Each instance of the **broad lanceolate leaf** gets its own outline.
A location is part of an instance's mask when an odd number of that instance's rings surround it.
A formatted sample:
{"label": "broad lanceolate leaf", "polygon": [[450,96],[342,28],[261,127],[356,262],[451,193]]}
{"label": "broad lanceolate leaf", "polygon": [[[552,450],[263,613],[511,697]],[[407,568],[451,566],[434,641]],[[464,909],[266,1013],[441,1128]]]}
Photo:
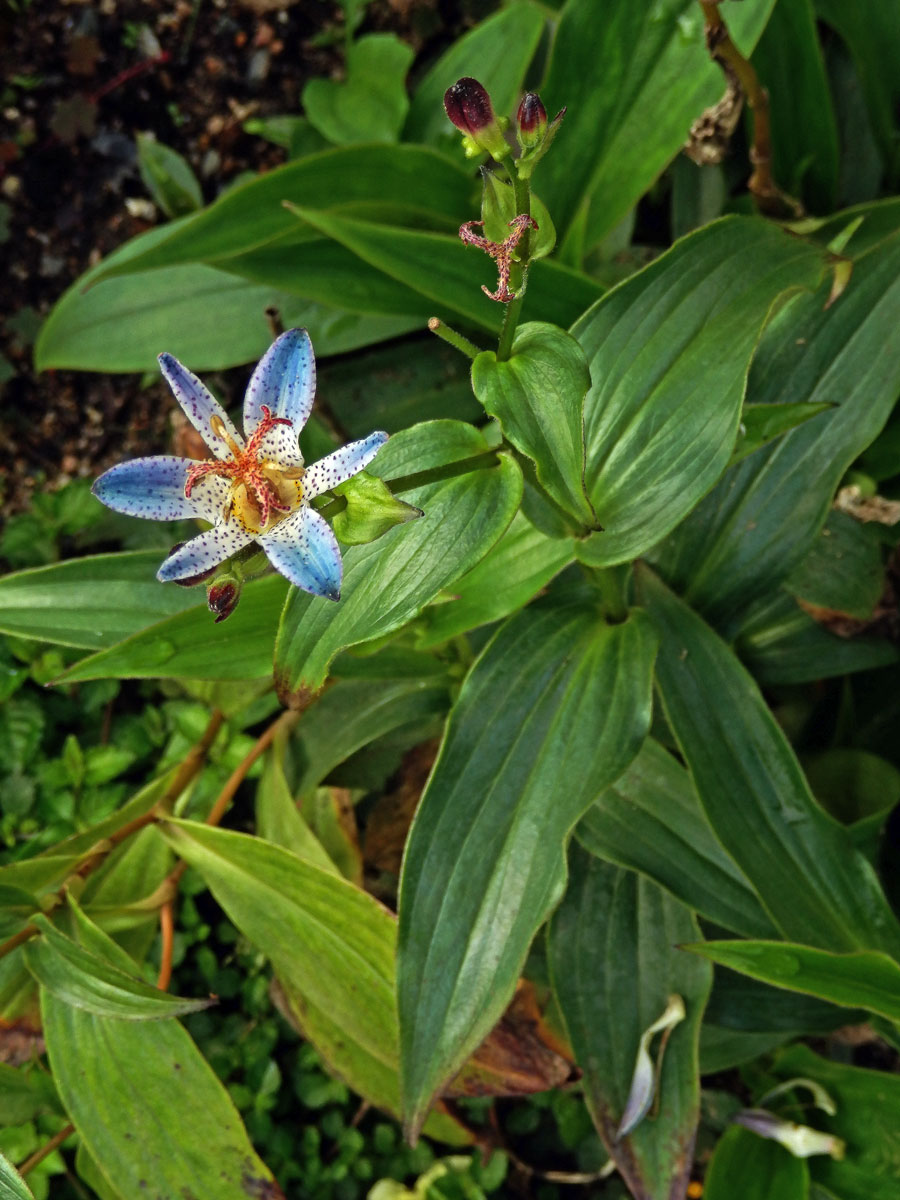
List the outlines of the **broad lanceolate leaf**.
{"label": "broad lanceolate leaf", "polygon": [[422,630],[416,633],[418,645],[425,647],[434,646],[459,634],[508,615],[524,605],[574,559],[573,538],[547,538],[519,511],[501,539],[477,566],[449,586],[443,596],[425,610],[421,619]]}
{"label": "broad lanceolate leaf", "polygon": [[396,142],[409,107],[405,84],[406,75],[414,56],[413,50],[393,34],[371,34],[349,43],[346,56],[346,79],[338,81],[319,77],[309,80],[302,92],[303,109],[311,124],[331,142],[340,145],[362,142]]}
{"label": "broad lanceolate leaf", "polygon": [[627,771],[593,803],[577,827],[576,836],[586,849],[609,862],[636,870],[662,886],[678,899],[714,923],[749,936],[770,936],[775,929],[752,887],[716,839],[693,788],[688,772],[657,742],[648,738]]}
{"label": "broad lanceolate leaf", "polygon": [[884,954],[870,951],[851,954],[837,954],[798,944],[772,941],[732,941],[714,940],[685,947],[723,965],[772,985],[802,992],[845,1006],[866,1009],[900,1024],[900,963]]}
{"label": "broad lanceolate leaf", "polygon": [[137,140],[139,170],[144,183],[154,200],[168,217],[172,218],[191,213],[203,206],[203,198],[199,183],[188,162],[175,150],[157,141],[153,136],[138,133]]}
{"label": "broad lanceolate leaf", "polygon": [[90,556],[7,575],[0,582],[0,629],[5,633],[94,650],[102,649],[166,617],[198,604],[202,595],[185,588],[171,588],[158,582],[154,575],[164,552],[154,550]]}
{"label": "broad lanceolate leaf", "polygon": [[[339,604],[312,603],[310,595],[292,588],[284,609],[276,645],[275,666],[279,686],[290,692],[300,687],[316,690],[324,683],[332,659],[340,650],[391,632],[409,620],[445,586],[480,560],[508,526],[521,498],[521,472],[508,454],[497,455],[497,464],[403,491],[400,497],[424,511],[424,517],[394,529],[374,543],[349,548],[345,554],[342,594]],[[479,431],[455,421],[426,422],[396,435],[384,446],[372,467],[387,481],[486,453],[488,446]]]}
{"label": "broad lanceolate leaf", "polygon": [[441,1085],[455,1073],[497,1020],[511,996],[535,932],[561,895],[565,881],[564,841],[571,828],[593,799],[623,771],[639,748],[648,728],[655,638],[642,612],[634,611],[621,624],[607,625],[592,593],[557,590],[506,623],[486,649],[465,682],[407,842],[400,893],[400,954],[398,971],[404,1110],[408,1128],[416,1132]]}
{"label": "broad lanceolate leaf", "polygon": [[60,677],[59,683],[107,677],[235,679],[258,679],[271,672],[273,645],[279,617],[289,585],[281,575],[272,575],[245,584],[238,608],[224,623],[215,623],[201,592],[198,598],[201,602],[179,614],[159,622],[105,650],[81,660]]}
{"label": "broad lanceolate leaf", "polygon": [[281,749],[276,746],[271,749],[266,757],[256,794],[256,828],[259,837],[282,847],[311,864],[336,875],[341,874],[327,852],[300,813],[284,774]]}
{"label": "broad lanceolate leaf", "polygon": [[793,1156],[783,1147],[740,1126],[730,1126],[717,1143],[704,1182],[703,1200],[808,1200],[810,1193],[810,1170],[806,1161]]}
{"label": "broad lanceolate leaf", "polygon": [[[633,1195],[641,1200],[677,1200],[685,1194],[692,1162],[692,1150],[699,1114],[698,1038],[713,973],[690,969],[677,946],[688,931],[699,929],[690,911],[651,882],[625,870],[600,861],[574,846],[570,856],[570,882],[563,901],[549,924],[548,955],[553,987],[578,1063],[584,1071],[585,1098],[601,1137]],[[675,994],[682,999],[687,1017],[670,1031],[659,1073],[658,1116],[642,1121],[627,1137],[616,1137],[631,1089],[637,1049],[643,1032],[655,1022]]]}
{"label": "broad lanceolate leaf", "polygon": [[796,404],[773,405],[769,404],[745,404],[742,410],[738,439],[730,461],[732,465],[815,416],[830,409],[831,405],[801,402]]}
{"label": "broad lanceolate leaf", "polygon": [[572,330],[588,357],[593,383],[585,403],[586,488],[604,532],[595,533],[585,547],[597,566],[622,562],[642,554],[688,514],[723,471],[734,449],[749,364],[761,329],[776,299],[788,290],[814,287],[822,272],[821,253],[757,218],[726,218],[685,237],[653,264],[615,289],[576,323]]}
{"label": "broad lanceolate leaf", "polygon": [[136,976],[133,970],[127,973],[73,940],[57,929],[41,914],[32,921],[40,929],[40,936],[31,940],[25,947],[25,963],[39,983],[51,994],[67,1004],[93,1014],[139,1021],[155,1020],[201,1010],[214,1002],[208,998],[190,1000],[171,995],[151,986]]}
{"label": "broad lanceolate leaf", "polygon": [[[393,988],[396,924],[391,914],[371,896],[337,876],[257,838],[187,822],[166,824],[165,835],[176,852],[198,870],[233,922],[271,961],[309,1038],[319,1046],[332,1068],[367,1100],[395,1114],[399,1111],[397,1020]],[[446,1118],[437,1118],[434,1133],[457,1141],[460,1128]]]}
{"label": "broad lanceolate leaf", "polygon": [[[656,5],[633,4],[633,0],[607,0],[599,21],[595,0],[569,0],[562,12],[553,45],[549,69],[541,93],[550,114],[567,105],[567,112],[553,148],[537,169],[536,185],[552,213],[563,240],[584,201],[591,196],[593,209],[603,216],[595,223],[597,240],[617,225],[682,146],[692,121],[720,98],[725,87],[720,68],[711,62],[704,42],[702,13],[693,0],[674,0]],[[749,53],[765,24],[773,4],[731,5],[726,18],[735,40],[744,53]]]}
{"label": "broad lanceolate leaf", "polygon": [[729,470],[721,481],[675,533],[653,552],[664,576],[696,607],[727,632],[733,632],[750,602],[770,592],[807,554],[828,513],[837,485],[849,465],[878,433],[894,405],[900,384],[900,343],[891,335],[900,320],[900,233],[896,233],[855,262],[851,281],[839,301],[823,312],[828,284],[813,296],[797,296],[776,317],[763,336],[748,379],[748,402],[759,403],[827,402],[835,406]]}
{"label": "broad lanceolate leaf", "polygon": [[793,752],[751,677],[724,643],[644,566],[637,571],[638,594],[662,636],[655,678],[670,723],[714,833],[756,891],[764,907],[785,937],[835,951],[874,949],[900,954],[900,930],[869,863],[854,849],[846,831],[816,804]]}
{"label": "broad lanceolate leaf", "polygon": [[545,20],[545,14],[539,5],[529,0],[519,0],[515,5],[502,8],[453,43],[422,79],[415,92],[404,131],[406,140],[454,146],[459,144],[459,134],[451,125],[443,109],[443,97],[446,90],[461,77],[470,76],[479,80],[487,89],[498,114],[507,116],[518,100],[525,72],[537,48]]}
{"label": "broad lanceolate leaf", "polygon": [[535,462],[538,479],[555,501],[590,528],[596,521],[584,490],[584,398],[591,382],[590,372],[579,343],[559,328],[535,322],[517,328],[511,358],[500,363],[494,351],[485,351],[472,362],[473,390],[488,413],[498,419],[509,442]]}
{"label": "broad lanceolate leaf", "polygon": [[0,1200],[33,1200],[32,1194],[25,1182],[13,1165],[4,1155],[0,1154]]}

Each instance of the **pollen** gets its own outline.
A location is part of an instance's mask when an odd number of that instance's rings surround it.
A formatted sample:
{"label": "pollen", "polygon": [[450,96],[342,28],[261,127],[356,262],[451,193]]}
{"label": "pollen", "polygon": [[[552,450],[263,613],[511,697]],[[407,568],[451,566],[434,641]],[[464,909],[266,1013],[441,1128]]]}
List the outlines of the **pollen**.
{"label": "pollen", "polygon": [[223,518],[226,522],[233,516],[246,531],[254,535],[272,526],[300,506],[303,495],[302,478],[305,472],[302,466],[283,464],[263,454],[265,436],[278,425],[292,426],[290,419],[272,416],[268,406],[261,406],[262,418],[243,449],[229,435],[221,418],[215,415],[209,420],[213,431],[225,442],[231,455],[230,459],[198,462],[189,469],[184,489],[186,498],[190,498],[193,487],[204,477],[214,474],[231,480],[231,489],[224,506]]}

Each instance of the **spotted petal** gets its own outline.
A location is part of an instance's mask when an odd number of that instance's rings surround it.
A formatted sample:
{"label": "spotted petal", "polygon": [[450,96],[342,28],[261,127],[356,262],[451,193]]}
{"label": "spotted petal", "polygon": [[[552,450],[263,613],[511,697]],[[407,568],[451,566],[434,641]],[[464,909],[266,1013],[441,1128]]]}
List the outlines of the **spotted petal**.
{"label": "spotted petal", "polygon": [[230,557],[254,539],[235,520],[227,524],[223,522],[185,543],[165,560],[157,572],[157,578],[163,582],[185,579],[201,574]]}
{"label": "spotted petal", "polygon": [[259,539],[273,566],[299,588],[315,595],[334,600],[339,600],[342,575],[342,562],[337,542],[327,522],[310,508],[303,506]]}
{"label": "spotted petal", "polygon": [[184,490],[188,471],[194,461],[171,456],[157,456],[136,459],[119,464],[107,471],[93,483],[92,492],[107,507],[132,516],[164,521],[197,517],[214,522],[220,516],[229,492],[228,480],[208,474],[194,487],[190,498],[185,497]]}
{"label": "spotted petal", "polygon": [[315,463],[308,470],[303,481],[304,496],[309,499],[333,488],[359,472],[373,459],[380,448],[388,439],[388,434],[379,431],[371,434],[366,438],[348,444]]}
{"label": "spotted petal", "polygon": [[279,336],[256,366],[247,388],[244,403],[244,427],[246,436],[250,437],[262,418],[261,406],[266,405],[273,416],[289,419],[298,434],[308,419],[313,404],[316,382],[316,370],[314,352],[306,329],[291,329]]}
{"label": "spotted petal", "polygon": [[175,396],[188,418],[203,438],[210,450],[220,459],[230,459],[232,455],[224,439],[212,429],[211,418],[215,416],[221,421],[225,431],[239,447],[243,448],[243,440],[225,412],[202,382],[170,354],[161,354],[158,359],[161,369]]}

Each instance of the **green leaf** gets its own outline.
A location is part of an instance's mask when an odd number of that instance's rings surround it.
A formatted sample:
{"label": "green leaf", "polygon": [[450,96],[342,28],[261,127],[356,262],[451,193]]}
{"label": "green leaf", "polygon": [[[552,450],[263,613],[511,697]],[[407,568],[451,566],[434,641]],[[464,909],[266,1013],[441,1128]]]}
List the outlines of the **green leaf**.
{"label": "green leaf", "polygon": [[[457,236],[367,221],[330,211],[319,211],[291,204],[290,211],[325,236],[338,242],[365,263],[419,293],[430,303],[422,308],[423,315],[437,306],[486,330],[499,331],[503,316],[502,307],[482,293],[481,284],[496,282],[492,260],[462,243]],[[600,284],[587,276],[550,260],[538,260],[530,270],[524,311],[529,318],[568,326],[604,292]]]}
{"label": "green leaf", "polygon": [[810,551],[785,580],[785,589],[810,604],[863,620],[870,617],[884,590],[885,575],[879,531],[861,523],[846,513],[832,511]]}
{"label": "green leaf", "polygon": [[507,616],[524,605],[543,589],[563,568],[574,560],[572,538],[549,538],[535,528],[520,511],[501,538],[478,565],[448,587],[445,593],[422,614],[416,634],[417,644],[423,648],[432,647],[479,626]]}
{"label": "green leaf", "polygon": [[272,1200],[283,1200],[283,1194],[252,1147],[231,1099],[192,1040],[177,1020],[139,1023],[80,1011],[44,990],[41,999],[43,1026],[51,1067],[66,1111],[95,1162],[118,1193],[125,1197],[141,1196],[151,1180],[154,1195],[163,1200],[183,1200],[187,1192],[214,1200],[243,1200],[253,1194]]}
{"label": "green leaf", "polygon": [[704,1182],[703,1200],[809,1200],[810,1170],[806,1161],[795,1157],[774,1141],[763,1138],[740,1126],[730,1126],[716,1145]]}
{"label": "green leaf", "polygon": [[[607,1],[600,21],[594,0],[568,0],[561,14],[541,95],[550,114],[567,105],[567,113],[550,153],[539,166],[538,186],[563,238],[588,195],[599,218],[596,222],[596,240],[617,225],[682,147],[693,120],[722,96],[724,81],[720,68],[711,62],[704,41],[702,12],[693,0],[674,0],[649,7],[624,0]],[[749,53],[765,25],[773,4],[768,1],[757,5],[731,5],[726,18],[734,40],[744,53]]]}
{"label": "green leaf", "polygon": [[733,465],[767,444],[820,413],[831,410],[832,405],[801,402],[796,404],[787,403],[782,405],[760,404],[745,404],[742,410],[737,443],[728,465]]}
{"label": "green leaf", "polygon": [[751,602],[770,593],[809,552],[830,510],[836,488],[849,465],[874,438],[891,412],[900,386],[900,345],[890,334],[900,320],[900,232],[856,260],[850,284],[838,302],[823,312],[828,284],[815,295],[796,297],[777,315],[763,335],[749,376],[747,398],[750,403],[814,402],[835,405],[832,410],[788,433],[774,444],[728,470],[720,482],[675,533],[653,552],[663,576],[691,603],[728,634],[734,631]]}
{"label": "green leaf", "polygon": [[585,403],[586,489],[603,528],[583,547],[595,566],[627,561],[643,553],[686,516],[725,469],[735,444],[749,365],[762,327],[779,295],[799,287],[814,287],[823,272],[820,253],[758,218],[725,218],[686,237],[654,263],[612,291],[572,327],[587,356],[593,382]]}
{"label": "green leaf", "polygon": [[[163,831],[174,851],[200,873],[234,924],[272,961],[276,974],[290,993],[310,1039],[318,1046],[334,1070],[371,1103],[397,1114],[399,1107],[397,1072],[397,1018],[393,991],[396,924],[391,914],[371,896],[343,879],[260,839],[180,820],[166,825]],[[445,1118],[438,1126],[448,1134],[455,1126]]]}
{"label": "green leaf", "polygon": [[484,351],[472,363],[472,380],[474,392],[488,413],[498,419],[508,440],[520,451],[534,460],[539,481],[556,502],[590,527],[596,519],[584,491],[584,398],[591,383],[590,371],[578,342],[564,331],[548,324],[530,323],[517,328],[511,357],[501,363],[493,351]]}
{"label": "green leaf", "polygon": [[900,1077],[883,1070],[867,1070],[823,1059],[804,1046],[798,1045],[787,1049],[776,1057],[774,1072],[780,1079],[809,1078],[824,1087],[836,1103],[837,1113],[833,1116],[816,1111],[814,1123],[847,1142],[847,1151],[842,1161],[823,1156],[808,1160],[812,1178],[842,1200],[891,1200],[900,1164]]}
{"label": "green leaf", "polygon": [[593,803],[576,828],[576,837],[587,850],[609,862],[638,871],[715,924],[751,936],[770,936],[775,928],[746,879],[716,839],[694,791],[687,771],[658,743],[648,738],[627,771]]}
{"label": "green leaf", "polygon": [[84,948],[53,926],[46,917],[39,915],[32,920],[41,932],[25,946],[25,964],[44,989],[64,1003],[102,1017],[114,1017],[138,1021],[158,1020],[208,1008],[214,1001],[208,998],[193,1000],[173,996],[150,985],[132,973],[126,973],[111,965],[108,960]]}
{"label": "green leaf", "polygon": [[52,1078],[35,1063],[16,1068],[6,1063],[0,1063],[0,1127],[18,1126],[47,1113],[62,1113]]}
{"label": "green leaf", "polygon": [[263,771],[256,793],[256,827],[259,837],[280,846],[313,865],[336,875],[340,873],[321,843],[302,816],[287,784],[279,750],[274,747],[265,758]]}
{"label": "green leaf", "polygon": [[[424,511],[424,518],[393,529],[376,543],[350,548],[344,556],[343,596],[338,604],[315,603],[308,594],[292,588],[284,609],[276,647],[276,678],[281,689],[290,693],[301,687],[315,691],[323,684],[335,654],[349,646],[374,639],[401,627],[444,587],[480,560],[505,530],[517,508],[521,495],[521,475],[510,455],[498,454],[496,464],[402,491],[402,497]],[[380,452],[374,465],[383,477],[393,479],[484,454],[489,448],[480,432],[455,421],[426,422],[395,435]]]}
{"label": "green leaf", "polygon": [[414,56],[413,50],[393,34],[371,34],[350,43],[346,56],[346,79],[342,81],[315,78],[308,81],[303,89],[301,100],[306,115],[311,124],[331,142],[338,145],[360,142],[396,142],[409,107],[405,84],[406,75]]}
{"label": "green leaf", "polygon": [[12,936],[28,923],[29,919],[41,907],[36,898],[28,892],[5,882],[0,882],[0,941]]}
{"label": "green leaf", "polygon": [[648,730],[655,638],[642,612],[632,612],[623,623],[607,625],[592,592],[548,595],[508,621],[489,644],[464,683],[407,842],[400,892],[400,949],[398,979],[405,1120],[416,1133],[435,1094],[497,1022],[514,989],[533,935],[559,898],[565,886],[564,842],[573,825],[599,793],[627,767]]}
{"label": "green leaf", "polygon": [[[570,883],[560,907],[551,919],[548,937],[548,957],[554,993],[579,1064],[584,1072],[585,1100],[608,1152],[634,1195],[656,1200],[684,1195],[691,1167],[693,1145],[700,1110],[698,1044],[702,1016],[713,972],[692,970],[676,945],[698,925],[689,910],[646,879],[600,861],[574,846],[570,858]],[[658,1115],[637,1125],[628,1135],[619,1139],[618,1130],[631,1090],[635,1059],[642,1033],[658,1019],[672,995],[682,998],[687,1018],[672,1028],[659,1069]]]}
{"label": "green leaf", "polygon": [[192,213],[203,206],[203,197],[199,182],[189,164],[182,155],[149,135],[137,133],[138,164],[142,180],[156,203],[166,216],[173,218]]}
{"label": "green leaf", "polygon": [[256,679],[268,674],[272,667],[272,649],[279,616],[289,584],[281,575],[271,575],[245,584],[238,608],[226,621],[216,624],[205,602],[155,624],[107,649],[83,659],[65,672],[56,682],[64,683],[101,678],[165,678]]}
{"label": "green leaf", "polygon": [[900,930],[869,863],[853,847],[844,830],[815,801],[795,756],[754,682],[724,643],[645,567],[637,567],[637,593],[662,636],[655,677],[664,708],[713,832],[752,886],[775,923],[787,938],[836,951],[879,949],[896,955],[900,949]]}
{"label": "green leaf", "polygon": [[361,545],[376,540],[395,526],[423,516],[422,511],[394,497],[388,488],[379,477],[361,471],[335,488],[335,492],[346,499],[347,507],[335,515],[333,522],[334,532],[339,541],[347,545]]}
{"label": "green leaf", "polygon": [[517,4],[504,7],[457,39],[427,72],[416,89],[404,131],[406,140],[458,146],[460,137],[448,120],[443,108],[443,97],[446,90],[462,76],[476,77],[489,90],[496,112],[505,116],[518,100],[526,71],[537,49],[546,18],[541,6],[528,0],[518,0]]}
{"label": "green leaf", "polygon": [[4,1155],[0,1153],[0,1200],[34,1200],[33,1196],[23,1179]]}
{"label": "green leaf", "polygon": [[838,181],[839,151],[837,126],[824,66],[812,0],[794,0],[790,4],[776,3],[753,55],[753,64],[770,97],[773,176],[788,193],[801,199],[811,211],[827,213],[833,211]]}
{"label": "green leaf", "polygon": [[900,965],[887,955],[875,952],[837,954],[794,943],[755,940],[741,941],[714,940],[684,947],[732,969],[772,985],[809,994],[839,1005],[866,1009],[900,1024]]}

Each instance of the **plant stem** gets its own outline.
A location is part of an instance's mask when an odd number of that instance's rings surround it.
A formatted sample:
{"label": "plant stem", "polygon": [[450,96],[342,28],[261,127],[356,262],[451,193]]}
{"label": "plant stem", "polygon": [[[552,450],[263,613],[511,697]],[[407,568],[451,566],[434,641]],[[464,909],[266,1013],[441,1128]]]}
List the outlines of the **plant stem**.
{"label": "plant stem", "polygon": [[170,899],[160,908],[159,913],[161,944],[160,967],[156,985],[159,990],[166,991],[171,981],[174,937],[174,906]]}
{"label": "plant stem", "polygon": [[591,579],[599,591],[604,612],[607,620],[613,623],[620,623],[626,620],[628,615],[628,606],[626,596],[626,585],[630,564],[605,568],[596,568],[591,571]]}
{"label": "plant stem", "polygon": [[431,317],[427,324],[429,330],[446,342],[460,351],[470,359],[476,358],[482,351],[469,340],[436,317]]}
{"label": "plant stem", "polygon": [[12,952],[31,938],[38,933],[38,929],[33,925],[28,925],[0,945],[0,959]]}
{"label": "plant stem", "polygon": [[35,1167],[60,1146],[75,1130],[75,1125],[68,1124],[50,1139],[47,1143],[36,1151],[17,1168],[19,1174],[24,1177]]}
{"label": "plant stem", "polygon": [[[517,290],[515,299],[507,305],[498,345],[497,361],[507,361],[511,355],[513,341],[525,294],[530,253],[532,230],[526,226],[519,244],[518,253],[522,261],[522,278]],[[530,204],[530,183],[528,179],[521,179],[516,172],[511,172],[515,198],[516,215],[531,215]]]}

